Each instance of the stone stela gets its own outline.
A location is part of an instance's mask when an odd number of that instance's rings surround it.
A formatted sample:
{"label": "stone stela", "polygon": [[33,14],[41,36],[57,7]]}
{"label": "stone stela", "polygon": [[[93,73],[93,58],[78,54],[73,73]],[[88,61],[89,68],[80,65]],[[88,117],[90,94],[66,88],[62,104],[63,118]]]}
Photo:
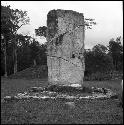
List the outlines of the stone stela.
{"label": "stone stela", "polygon": [[63,10],[57,9],[59,10],[51,10],[47,15],[47,38],[46,36],[47,42],[47,56],[48,76],[48,80],[50,83],[51,84],[65,85],[78,84],[82,85],[83,83],[84,72],[85,68],[84,57],[84,37],[85,33],[84,28],[84,17],[82,13],[80,13],[70,10]]}

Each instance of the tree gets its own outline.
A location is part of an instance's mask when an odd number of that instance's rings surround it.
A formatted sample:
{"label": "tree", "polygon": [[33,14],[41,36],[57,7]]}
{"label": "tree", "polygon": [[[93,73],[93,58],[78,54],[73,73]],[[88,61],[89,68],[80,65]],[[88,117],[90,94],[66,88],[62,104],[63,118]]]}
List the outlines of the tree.
{"label": "tree", "polygon": [[97,45],[96,45],[91,49],[89,50],[85,50],[84,57],[85,55],[85,68],[86,72],[85,70],[85,75],[90,75],[94,73],[108,73],[112,70],[113,66],[112,64],[112,60],[111,56],[107,54],[107,47],[103,45],[99,44]]}
{"label": "tree", "polygon": [[10,6],[4,7],[5,6],[1,6],[1,51],[5,52],[4,53],[5,67],[4,65],[5,69],[4,67],[5,71],[5,75],[4,73],[5,77],[7,77],[7,40],[9,39],[7,39],[10,34],[12,24],[11,26],[11,23],[9,19],[11,14],[11,11]]}
{"label": "tree", "polygon": [[36,66],[37,65],[36,60],[37,56],[39,52],[39,44],[33,37],[33,40],[31,44],[30,43],[31,55],[32,60],[33,58],[34,66]]}
{"label": "tree", "polygon": [[96,62],[94,62],[96,70],[100,72],[107,72],[111,70],[112,68],[112,61],[111,57],[107,54],[107,47],[103,45],[99,44],[95,46],[92,48],[93,55],[94,57],[94,61]]}
{"label": "tree", "polygon": [[13,27],[14,41],[14,75],[17,71],[17,40],[18,40],[16,36],[17,36],[17,32],[19,28],[20,29],[22,26],[27,24],[28,22],[29,24],[29,17],[27,17],[27,12],[25,11],[20,10],[16,9],[14,10],[12,10],[12,19]]}
{"label": "tree", "polygon": [[46,54],[47,50],[47,44],[45,43],[40,46],[39,54],[37,56],[40,63],[38,64],[46,65],[47,63],[47,58]]}
{"label": "tree", "polygon": [[[14,73],[18,72],[17,71],[17,41],[18,43],[17,33],[18,29],[19,29],[24,25],[28,24],[29,22],[29,17],[27,15],[27,11],[24,11],[16,9],[14,10],[15,9],[10,9],[10,6],[5,7],[3,6],[2,5],[3,10],[2,8],[3,11],[1,12],[5,14],[2,15],[8,15],[5,21],[3,21],[1,22],[5,22],[7,23],[2,23],[2,28],[3,26],[2,30],[2,34],[3,32],[5,35],[5,31],[7,32],[8,30],[10,34],[9,35],[11,36],[11,40],[13,44],[13,48],[14,52],[13,50],[14,64]],[[5,18],[1,19],[3,20]]]}
{"label": "tree", "polygon": [[32,41],[32,40],[31,36],[26,36],[28,35],[23,36],[22,34],[18,34],[18,36],[17,36],[19,40],[18,44],[17,45],[18,59],[18,71],[20,71],[30,67],[31,65],[32,67],[32,63],[31,52],[30,45]]}
{"label": "tree", "polygon": [[46,59],[45,50],[46,50],[45,45],[42,44],[41,46],[38,41],[37,41],[33,38],[30,36],[24,36],[21,34],[18,35],[19,41],[18,45],[17,43],[18,57],[18,70],[20,71],[33,65],[35,66],[40,64],[40,65],[45,63]]}
{"label": "tree", "polygon": [[111,55],[113,60],[113,64],[115,68],[115,70],[118,70],[118,66],[119,62],[123,59],[121,59],[123,54],[123,45],[122,47],[120,40],[121,42],[121,37],[117,37],[115,41],[113,38],[109,41],[109,47],[108,45],[109,50],[109,54]]}
{"label": "tree", "polygon": [[108,49],[107,48],[106,46],[99,44],[95,45],[92,49],[96,54],[98,53],[102,54],[106,54]]}

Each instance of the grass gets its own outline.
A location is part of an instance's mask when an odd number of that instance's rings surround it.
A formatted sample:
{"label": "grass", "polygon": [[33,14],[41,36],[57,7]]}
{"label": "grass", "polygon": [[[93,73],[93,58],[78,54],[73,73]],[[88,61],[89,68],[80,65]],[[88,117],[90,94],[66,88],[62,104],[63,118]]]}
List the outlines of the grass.
{"label": "grass", "polygon": [[[79,124],[123,124],[123,110],[121,106],[119,106],[119,104],[120,100],[109,99],[103,100],[75,100],[75,108],[71,108],[67,105],[65,104],[66,100],[59,99],[53,100],[50,99],[46,100],[29,99],[29,100],[12,101],[6,102],[1,102],[1,123],[4,124],[74,124],[72,123]],[[48,83],[46,79],[43,80],[39,79],[10,79],[2,78],[1,81],[1,98],[8,96],[16,95],[17,93],[26,91],[30,89],[30,87],[37,87],[39,86],[44,87],[48,85]],[[107,88],[111,89],[115,92],[119,94],[121,93],[121,88],[120,84],[121,80],[115,80],[111,81],[100,81],[102,82],[96,81],[86,81],[84,82],[84,86],[104,87]]]}

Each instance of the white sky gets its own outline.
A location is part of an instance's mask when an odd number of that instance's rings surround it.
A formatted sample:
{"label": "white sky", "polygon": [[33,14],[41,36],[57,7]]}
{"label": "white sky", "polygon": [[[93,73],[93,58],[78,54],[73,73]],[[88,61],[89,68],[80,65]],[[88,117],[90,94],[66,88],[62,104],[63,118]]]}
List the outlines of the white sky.
{"label": "white sky", "polygon": [[[13,8],[24,10],[28,11],[28,15],[30,19],[30,25],[24,26],[21,28],[19,32],[24,33],[25,33],[29,32],[31,35],[34,34],[34,29],[39,28],[37,27],[46,25],[47,14],[50,10],[54,9],[58,9],[73,10],[78,12],[83,13],[85,18],[94,18],[97,23],[97,25],[92,27],[94,28],[90,30],[86,30],[85,37],[85,48],[90,48],[99,43],[99,44],[108,45],[108,43],[111,38],[115,38],[119,36],[123,36],[123,16],[122,5],[122,1],[1,1],[2,5],[9,5]],[[44,43],[45,41],[44,37],[40,38],[38,37],[37,39],[40,43]]]}

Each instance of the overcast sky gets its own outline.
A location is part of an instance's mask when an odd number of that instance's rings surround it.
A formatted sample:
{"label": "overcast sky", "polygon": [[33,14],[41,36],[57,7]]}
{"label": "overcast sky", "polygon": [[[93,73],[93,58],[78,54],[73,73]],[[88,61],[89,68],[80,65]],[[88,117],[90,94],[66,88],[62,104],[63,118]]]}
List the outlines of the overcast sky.
{"label": "overcast sky", "polygon": [[[122,1],[1,1],[2,5],[10,5],[12,9],[13,8],[24,10],[28,11],[28,15],[30,19],[30,25],[24,26],[20,29],[19,33],[25,33],[29,32],[31,35],[34,34],[34,29],[39,28],[37,27],[46,25],[47,14],[50,10],[54,9],[58,9],[73,10],[78,12],[83,13],[85,18],[94,18],[97,23],[96,27],[95,25],[91,30],[86,30],[85,37],[85,48],[90,48],[99,43],[99,44],[108,45],[108,43],[111,38],[115,38],[119,36],[123,36],[123,16],[122,5]],[[45,42],[45,39],[43,38],[37,38],[37,41],[38,39],[40,43]]]}

